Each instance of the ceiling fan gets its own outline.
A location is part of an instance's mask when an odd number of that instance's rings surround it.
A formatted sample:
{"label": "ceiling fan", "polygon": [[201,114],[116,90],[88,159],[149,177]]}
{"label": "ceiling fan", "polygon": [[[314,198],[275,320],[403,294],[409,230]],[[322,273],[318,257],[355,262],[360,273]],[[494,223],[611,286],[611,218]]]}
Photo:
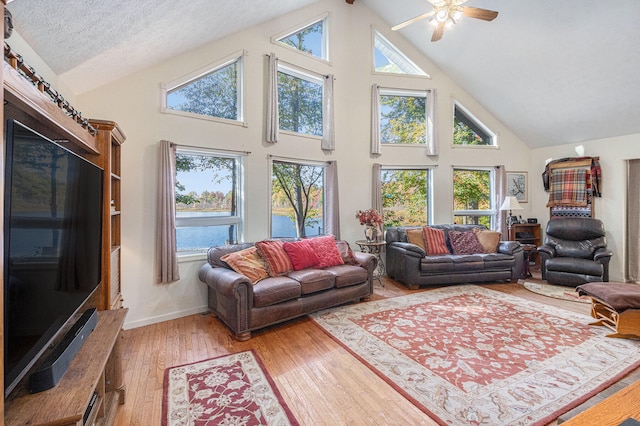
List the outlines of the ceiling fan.
{"label": "ceiling fan", "polygon": [[429,22],[435,27],[431,40],[433,42],[437,41],[441,39],[446,28],[450,28],[457,23],[462,16],[466,16],[487,21],[491,21],[497,17],[498,13],[497,11],[461,5],[468,0],[426,0],[433,5],[433,10],[415,17],[390,28],[395,31],[405,27],[422,19],[431,18]]}

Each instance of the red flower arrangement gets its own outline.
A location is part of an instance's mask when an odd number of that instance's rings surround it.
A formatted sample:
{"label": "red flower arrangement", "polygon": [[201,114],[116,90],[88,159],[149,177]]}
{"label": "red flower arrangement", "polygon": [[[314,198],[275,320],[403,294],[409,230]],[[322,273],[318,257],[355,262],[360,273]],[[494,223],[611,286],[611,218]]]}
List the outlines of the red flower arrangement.
{"label": "red flower arrangement", "polygon": [[369,209],[365,210],[358,210],[356,213],[356,217],[359,221],[361,225],[373,226],[379,229],[383,223],[383,218],[381,214],[375,209]]}

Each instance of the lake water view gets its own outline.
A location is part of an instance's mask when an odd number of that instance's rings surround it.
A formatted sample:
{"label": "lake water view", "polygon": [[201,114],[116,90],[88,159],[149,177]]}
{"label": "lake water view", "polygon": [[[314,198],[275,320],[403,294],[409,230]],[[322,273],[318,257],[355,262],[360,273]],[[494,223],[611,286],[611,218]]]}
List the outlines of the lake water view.
{"label": "lake water view", "polygon": [[[229,238],[229,225],[222,226],[200,227],[183,227],[176,230],[178,253],[183,252],[189,252],[208,249],[209,247],[223,245]],[[273,231],[272,235],[278,237],[296,237],[296,229],[294,223],[288,216],[276,215],[272,215],[272,225]],[[307,236],[318,235],[319,233],[318,228],[323,229],[322,221],[319,225],[311,227],[306,227]],[[184,217],[202,215],[201,213],[197,213],[191,214],[183,212],[179,212],[179,216]],[[269,237],[265,229],[264,239]]]}

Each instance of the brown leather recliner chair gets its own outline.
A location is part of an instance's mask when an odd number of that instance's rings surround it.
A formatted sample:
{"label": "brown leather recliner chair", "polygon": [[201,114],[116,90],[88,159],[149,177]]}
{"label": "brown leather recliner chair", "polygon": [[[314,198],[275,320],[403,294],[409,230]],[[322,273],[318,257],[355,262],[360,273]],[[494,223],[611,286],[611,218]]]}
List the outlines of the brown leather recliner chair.
{"label": "brown leather recliner chair", "polygon": [[559,218],[550,220],[547,224],[544,240],[544,244],[536,249],[540,255],[542,278],[549,283],[570,286],[575,286],[589,282],[609,281],[609,263],[613,252],[607,248],[604,225],[600,220],[589,218]]}

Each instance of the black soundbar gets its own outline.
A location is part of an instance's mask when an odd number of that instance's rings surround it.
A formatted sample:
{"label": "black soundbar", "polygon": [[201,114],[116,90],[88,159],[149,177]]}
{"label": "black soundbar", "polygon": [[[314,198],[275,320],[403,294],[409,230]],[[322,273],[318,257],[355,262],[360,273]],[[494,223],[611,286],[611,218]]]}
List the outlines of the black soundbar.
{"label": "black soundbar", "polygon": [[94,307],[85,311],[84,313],[45,359],[35,372],[30,375],[29,380],[29,393],[35,393],[40,392],[54,387],[64,375],[73,359],[84,343],[89,333],[93,331],[97,325],[98,319],[97,311]]}

